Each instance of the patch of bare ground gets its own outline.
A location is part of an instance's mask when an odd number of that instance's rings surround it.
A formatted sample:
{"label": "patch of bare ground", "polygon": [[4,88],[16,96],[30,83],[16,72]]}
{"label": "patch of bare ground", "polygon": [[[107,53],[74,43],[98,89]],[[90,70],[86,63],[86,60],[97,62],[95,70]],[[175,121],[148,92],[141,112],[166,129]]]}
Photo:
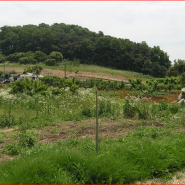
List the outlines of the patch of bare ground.
{"label": "patch of bare ground", "polygon": [[[99,79],[107,80],[128,81],[128,78],[124,77],[125,76],[114,75],[103,73],[88,72],[80,71],[76,74],[77,73],[73,72],[66,71],[66,73],[67,77],[71,78],[75,77],[79,79],[88,79],[92,78]],[[53,76],[55,76],[64,77],[65,75],[65,71],[60,70],[46,69],[47,70],[51,72]],[[6,67],[6,71],[8,72],[13,71],[21,73],[24,71],[25,67]],[[46,75],[48,75],[42,71],[41,74],[45,76]],[[4,70],[4,68],[2,67],[0,67],[0,70]]]}
{"label": "patch of bare ground", "polygon": [[[95,119],[90,119],[92,120],[88,120],[79,122],[63,122],[62,124],[55,126],[48,126],[41,129],[36,129],[35,131],[39,133],[38,137],[41,142],[44,143],[50,143],[54,142],[58,140],[69,139],[73,135],[74,135],[79,138],[88,136],[88,137],[96,139],[95,138],[96,134],[95,123]],[[107,119],[101,119],[99,122],[99,137],[104,138],[116,138],[124,136],[129,132],[131,132],[133,128],[135,128],[142,125],[144,126],[148,125],[158,126],[162,126],[157,122],[153,122],[145,123],[147,122],[139,123],[131,122],[131,120],[123,121],[120,120],[118,121]],[[56,133],[51,133],[51,131],[54,127],[56,131]]]}
{"label": "patch of bare ground", "polygon": [[[42,128],[38,129],[32,129],[37,133],[38,133],[37,137],[40,141],[42,143],[52,143],[56,141],[67,139],[71,138],[72,134],[79,138],[88,136],[89,137],[95,139],[96,135],[96,131],[95,127],[96,122],[95,119],[89,119],[91,120],[86,120],[78,122],[71,121],[69,122],[63,122],[55,126],[46,126]],[[99,122],[99,136],[102,138],[113,138],[124,137],[128,132],[132,132],[132,130],[138,126],[153,126],[160,127],[164,126],[157,122],[137,122],[137,120],[124,119],[122,120],[100,119]],[[0,133],[1,132],[9,133],[8,134],[4,142],[0,144],[0,148],[4,148],[5,144],[15,140],[15,139],[16,138],[11,136],[16,132],[17,128],[11,128],[9,129],[0,129]]]}
{"label": "patch of bare ground", "polygon": [[164,179],[158,178],[150,179],[144,182],[138,182],[135,184],[146,184],[144,185],[148,184],[146,185],[159,184],[185,184],[185,173],[181,171],[174,173],[170,179]]}
{"label": "patch of bare ground", "polygon": [[16,156],[12,156],[4,154],[0,154],[0,164],[7,161],[12,160],[16,158]]}

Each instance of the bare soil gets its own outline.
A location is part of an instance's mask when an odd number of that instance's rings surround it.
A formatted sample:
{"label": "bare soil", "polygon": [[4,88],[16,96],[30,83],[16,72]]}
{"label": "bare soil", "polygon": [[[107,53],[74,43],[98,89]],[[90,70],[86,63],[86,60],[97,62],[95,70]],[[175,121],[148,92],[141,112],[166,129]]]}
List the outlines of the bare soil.
{"label": "bare soil", "polygon": [[[68,78],[72,78],[75,77],[81,79],[87,79],[91,78],[107,80],[128,81],[128,78],[121,76],[117,75],[113,75],[104,73],[86,72],[82,71],[78,71],[78,73],[66,71],[66,75]],[[46,69],[44,69],[50,72],[52,76],[56,76],[63,77],[65,76],[65,71],[60,70]],[[9,71],[13,71],[21,73],[24,71],[25,67],[6,67],[6,71],[11,72]],[[48,74],[46,71],[42,71],[41,74],[45,76],[49,75]],[[0,70],[4,70],[4,68],[2,67],[0,67]]]}
{"label": "bare soil", "polygon": [[[36,138],[37,137],[41,143],[46,144],[50,143],[54,143],[61,140],[69,139],[72,137],[80,138],[83,137],[88,137],[93,139],[94,140],[96,136],[96,120],[94,119],[89,119],[91,120],[86,120],[78,122],[71,121],[69,122],[63,122],[55,126],[46,126],[40,129],[31,129],[34,130],[37,134]],[[99,119],[99,137],[103,139],[104,138],[117,138],[125,136],[128,132],[132,132],[132,130],[138,126],[164,126],[157,122],[137,122],[137,120],[126,119],[116,120],[106,119],[108,118],[104,119]],[[6,144],[16,140],[19,141],[13,136],[17,131],[17,127],[13,127],[15,128],[4,129],[0,129],[0,132],[3,132],[7,134],[7,136],[4,142],[0,144],[0,150],[4,148]],[[15,157],[4,154],[0,154],[0,163],[4,161],[13,159]],[[54,129],[56,132],[52,132]]]}

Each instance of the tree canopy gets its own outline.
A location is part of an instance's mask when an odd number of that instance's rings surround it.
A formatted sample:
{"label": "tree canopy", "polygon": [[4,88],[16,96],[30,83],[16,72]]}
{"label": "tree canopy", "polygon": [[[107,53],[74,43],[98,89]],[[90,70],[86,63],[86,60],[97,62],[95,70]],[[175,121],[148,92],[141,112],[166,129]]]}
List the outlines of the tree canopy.
{"label": "tree canopy", "polygon": [[[160,77],[165,76],[167,71],[171,65],[168,54],[162,50],[161,50],[159,46],[149,47],[145,41],[139,43],[133,42],[128,39],[117,38],[105,35],[101,30],[98,33],[90,31],[86,28],[76,25],[68,25],[63,23],[50,25],[42,23],[38,25],[6,26],[1,27],[0,38],[0,49],[2,49],[4,55],[8,56],[8,60],[18,62],[20,57],[13,53],[21,53],[34,52],[35,56],[34,59],[38,62],[44,62],[48,59],[55,59],[57,63],[63,58],[71,60],[74,58],[79,59],[81,63],[90,64],[95,64],[114,68],[122,70],[127,70],[158,76],[158,69],[161,68]],[[57,52],[61,53],[62,57],[58,55],[59,59],[56,57]],[[36,62],[33,59],[32,62]]]}

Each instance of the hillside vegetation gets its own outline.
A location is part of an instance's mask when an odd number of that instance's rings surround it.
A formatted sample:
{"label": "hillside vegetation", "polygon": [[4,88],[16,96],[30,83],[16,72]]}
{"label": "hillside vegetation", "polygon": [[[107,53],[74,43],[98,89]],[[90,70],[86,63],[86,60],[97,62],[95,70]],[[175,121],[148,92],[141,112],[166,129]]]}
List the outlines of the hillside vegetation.
{"label": "hillside vegetation", "polygon": [[[86,28],[83,28],[77,25],[67,25],[63,23],[50,25],[42,23],[38,25],[9,26],[5,26],[1,27],[0,38],[0,47],[4,55],[8,57],[8,61],[24,63],[34,63],[47,61],[48,66],[49,65],[54,62],[53,55],[57,55],[56,52],[61,53],[62,57],[57,56],[57,60],[59,61],[63,58],[71,60],[75,58],[80,60],[81,63],[86,64],[96,64],[100,66],[104,66],[122,70],[133,71],[158,77],[165,77],[167,69],[171,66],[171,62],[167,53],[161,50],[159,46],[149,47],[145,41],[138,43],[125,39],[117,38],[105,35],[100,31],[97,33],[90,31]],[[54,50],[55,54],[51,54]],[[1,58],[0,62],[4,62]],[[39,57],[42,56],[42,59]]]}

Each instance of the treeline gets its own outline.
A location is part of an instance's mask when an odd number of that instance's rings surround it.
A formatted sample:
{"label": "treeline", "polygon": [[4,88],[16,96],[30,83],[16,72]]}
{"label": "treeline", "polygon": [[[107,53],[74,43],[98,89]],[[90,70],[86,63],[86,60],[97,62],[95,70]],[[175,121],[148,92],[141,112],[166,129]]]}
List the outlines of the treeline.
{"label": "treeline", "polygon": [[4,63],[6,61],[12,62],[12,63],[29,64],[33,64],[44,63],[49,66],[54,66],[60,62],[62,61],[63,56],[60,52],[56,52],[54,51],[47,55],[44,53],[40,51],[34,51],[36,52],[30,51],[29,51],[25,53],[23,52],[16,52],[7,56],[7,57],[1,54],[0,55],[0,63]]}
{"label": "treeline", "polygon": [[174,60],[174,65],[169,68],[167,72],[167,74],[170,78],[172,76],[176,77],[182,75],[185,71],[185,60],[177,59],[179,60]]}
{"label": "treeline", "polygon": [[157,77],[163,77],[166,75],[167,69],[171,66],[171,62],[167,53],[161,50],[159,46],[149,47],[145,41],[139,43],[133,42],[128,39],[122,39],[104,35],[102,31],[100,31],[97,33],[90,31],[86,28],[83,28],[77,25],[67,25],[63,23],[50,25],[43,23],[36,25],[12,26],[5,26],[1,27],[0,38],[0,47],[4,55],[8,56],[16,52],[21,53],[33,52],[40,51],[48,55],[53,51],[60,52],[65,59],[73,60],[74,58],[79,59],[81,63],[90,64],[95,64],[99,65],[118,69],[123,70],[135,71],[140,73],[147,74]]}

